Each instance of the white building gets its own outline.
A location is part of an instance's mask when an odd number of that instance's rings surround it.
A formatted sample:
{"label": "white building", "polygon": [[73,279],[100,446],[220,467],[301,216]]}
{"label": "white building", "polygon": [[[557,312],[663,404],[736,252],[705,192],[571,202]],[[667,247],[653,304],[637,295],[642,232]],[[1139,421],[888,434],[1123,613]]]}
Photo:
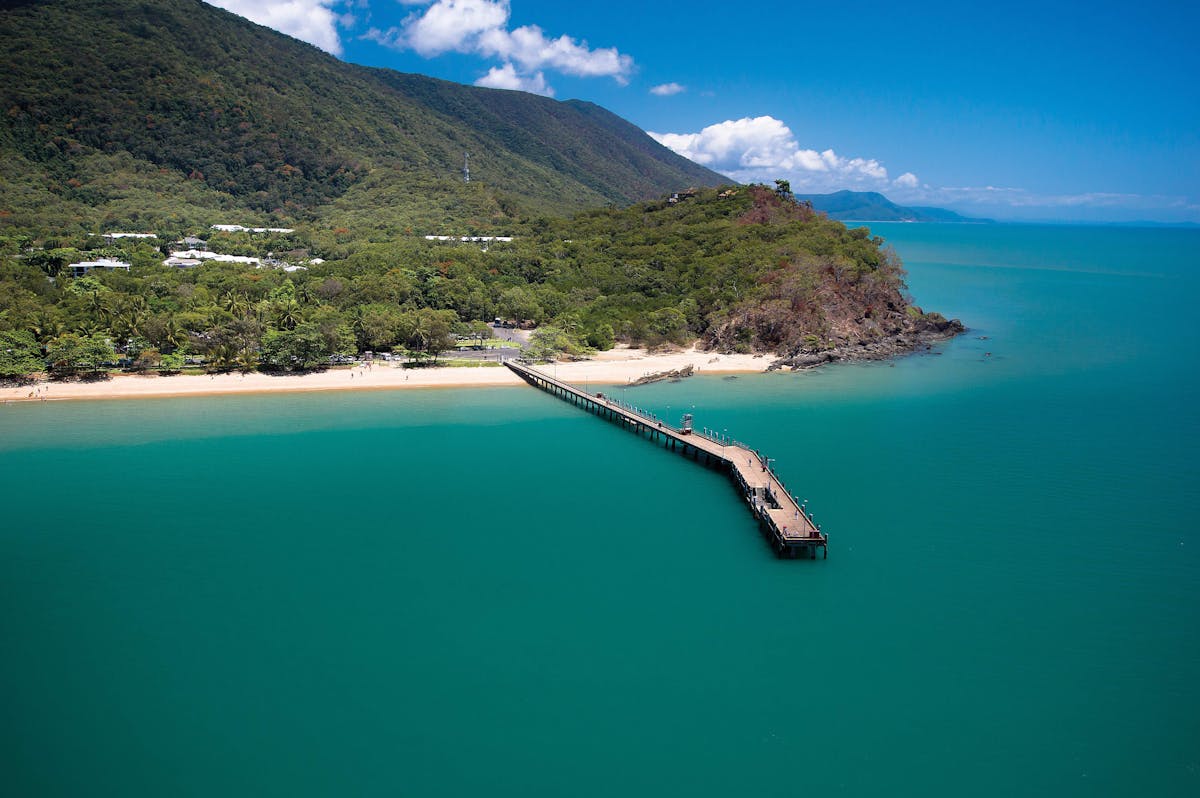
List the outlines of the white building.
{"label": "white building", "polygon": [[456,241],[476,243],[482,243],[499,242],[506,243],[514,241],[514,237],[508,236],[448,236],[426,235],[424,240],[437,241]]}
{"label": "white building", "polygon": [[294,228],[277,228],[255,227],[247,227],[239,225],[235,225],[213,224],[212,229],[224,232],[279,233],[285,234],[295,232]]}
{"label": "white building", "polygon": [[85,261],[69,264],[67,268],[71,270],[73,277],[79,277],[84,275],[94,269],[117,270],[122,270],[129,271],[131,267],[129,263],[112,259],[105,258],[101,258],[93,261]]}
{"label": "white building", "polygon": [[131,239],[152,239],[157,238],[157,234],[151,233],[114,232],[101,234],[103,238],[110,240],[115,240],[128,238]]}
{"label": "white building", "polygon": [[[257,266],[262,266],[262,259],[258,257],[229,255],[222,254],[207,250],[188,249],[188,250],[171,251],[168,259],[164,261],[164,265],[185,266],[178,261],[211,261],[250,264]],[[189,266],[195,264],[185,264]]]}
{"label": "white building", "polygon": [[179,268],[193,268],[207,262],[225,262],[252,265],[258,268],[279,268],[287,272],[305,271],[308,267],[290,264],[283,261],[271,258],[264,259],[254,256],[242,256],[222,254],[207,250],[188,249],[184,250],[172,251],[169,256],[163,261],[163,265]]}

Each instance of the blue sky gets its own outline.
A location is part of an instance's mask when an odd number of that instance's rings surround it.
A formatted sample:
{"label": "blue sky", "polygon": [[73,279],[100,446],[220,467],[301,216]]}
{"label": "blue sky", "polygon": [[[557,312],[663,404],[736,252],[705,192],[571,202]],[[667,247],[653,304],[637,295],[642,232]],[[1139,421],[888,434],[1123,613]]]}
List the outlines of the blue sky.
{"label": "blue sky", "polygon": [[843,188],[881,191],[899,203],[936,205],[998,219],[1200,222],[1200,4],[1193,2],[1013,2],[982,6],[961,2],[814,4],[768,0],[744,5],[727,2],[548,2],[544,0],[213,0],[215,4],[312,43],[347,61],[471,83],[593,101],[627,118],[675,150],[741,181],[789,178],[796,191],[825,192]]}

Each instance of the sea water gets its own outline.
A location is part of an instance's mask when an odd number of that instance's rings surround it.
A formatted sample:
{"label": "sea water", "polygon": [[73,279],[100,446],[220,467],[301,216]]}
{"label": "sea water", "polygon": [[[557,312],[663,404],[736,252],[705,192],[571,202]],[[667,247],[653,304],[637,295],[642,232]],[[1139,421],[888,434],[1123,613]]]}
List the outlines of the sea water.
{"label": "sea water", "polygon": [[891,362],[732,378],[702,375],[679,383],[610,390],[673,419],[682,414],[762,449],[830,537],[829,560],[777,561],[727,479],[530,387],[10,405],[0,409],[0,793],[16,796],[1047,795],[1200,795],[1200,483],[1196,301],[1200,293],[1200,232],[1035,226],[873,225],[904,256],[919,303],[963,320],[971,331],[943,347]]}

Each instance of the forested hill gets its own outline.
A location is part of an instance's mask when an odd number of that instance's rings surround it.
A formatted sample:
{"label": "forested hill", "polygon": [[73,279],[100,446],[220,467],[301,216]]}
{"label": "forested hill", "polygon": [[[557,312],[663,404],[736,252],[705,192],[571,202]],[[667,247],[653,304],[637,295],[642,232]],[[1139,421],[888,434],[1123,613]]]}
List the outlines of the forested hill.
{"label": "forested hill", "polygon": [[949,210],[935,207],[901,206],[894,203],[880,193],[843,190],[834,193],[797,195],[797,200],[809,202],[815,210],[825,213],[829,218],[842,221],[879,221],[985,223],[992,220],[969,218]]}
{"label": "forested hill", "polygon": [[[722,178],[662,147],[633,125],[591,104],[467,86],[344,63],[306,44],[196,0],[46,0],[42,2],[5,2],[0,10],[0,33],[6,49],[0,76],[0,225],[31,231],[78,231],[130,227],[187,229],[234,217],[259,223],[310,220],[393,232],[400,229],[486,233],[518,216],[632,202],[691,186],[718,185]],[[460,180],[465,151],[471,153],[471,184]]]}
{"label": "forested hill", "polygon": [[[208,368],[316,369],[355,351],[390,351],[433,357],[453,344],[453,336],[487,331],[485,322],[498,317],[537,328],[527,352],[531,357],[578,356],[622,342],[653,347],[699,343],[714,350],[770,353],[791,366],[808,366],[835,359],[888,357],[961,332],[963,326],[912,305],[905,292],[903,269],[895,255],[865,228],[850,229],[795,200],[785,188],[756,185],[681,192],[668,198],[533,220],[514,240],[501,242],[431,242],[415,235],[369,244],[291,272],[236,262],[211,262],[184,269],[163,264],[161,253],[145,241],[122,239],[99,253],[127,258],[131,269],[98,269],[77,277],[65,266],[84,254],[72,248],[0,252],[0,379],[38,369],[44,359],[66,377],[114,359],[113,350],[147,368],[178,368],[184,357],[201,358]],[[241,246],[279,249],[305,243],[300,232],[292,236],[253,238],[243,233],[209,235],[212,245],[227,249]],[[85,345],[104,357],[78,354]]]}

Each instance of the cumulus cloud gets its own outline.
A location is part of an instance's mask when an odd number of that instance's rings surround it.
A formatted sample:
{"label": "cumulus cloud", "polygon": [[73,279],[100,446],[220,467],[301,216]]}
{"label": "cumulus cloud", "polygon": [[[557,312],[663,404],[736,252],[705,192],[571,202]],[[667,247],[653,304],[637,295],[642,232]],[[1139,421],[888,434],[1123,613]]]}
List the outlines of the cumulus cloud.
{"label": "cumulus cloud", "polygon": [[209,0],[212,4],[255,22],[309,43],[331,54],[340,56],[343,51],[337,24],[346,21],[334,8],[342,4],[337,0]]}
{"label": "cumulus cloud", "polygon": [[1152,219],[1160,221],[1200,223],[1200,206],[1193,197],[1110,192],[1053,193],[1008,186],[930,186],[909,170],[890,181],[887,169],[875,158],[841,156],[831,149],[819,150],[801,147],[789,127],[780,120],[767,116],[719,122],[694,133],[649,133],[652,137],[679,154],[741,182],[766,182],[785,177],[797,193],[825,193],[843,189],[881,191],[898,204],[945,206],[969,215],[982,215],[997,218],[1038,220],[1125,221]]}
{"label": "cumulus cloud", "polygon": [[676,82],[672,82],[654,86],[649,90],[651,94],[658,96],[672,96],[686,91],[686,87]]}
{"label": "cumulus cloud", "polygon": [[[795,189],[803,191],[830,191],[845,188],[860,189],[879,189],[888,186],[887,169],[876,159],[840,156],[832,148],[821,151],[801,147],[786,124],[770,116],[722,121],[694,133],[648,133],[665,146],[690,159],[742,182],[788,177]],[[916,181],[916,176],[906,173],[902,178]]]}
{"label": "cumulus cloud", "polygon": [[403,24],[401,41],[422,56],[429,58],[451,51],[468,52],[473,48],[475,41],[483,33],[500,29],[506,25],[510,13],[507,2],[496,2],[492,0],[440,0],[423,12],[416,12],[409,16]]}
{"label": "cumulus cloud", "polygon": [[554,90],[546,83],[543,73],[539,71],[531,75],[520,74],[511,63],[491,68],[488,73],[475,81],[475,86],[504,89],[518,90],[546,96],[554,96]]}
{"label": "cumulus cloud", "polygon": [[513,87],[540,86],[543,94],[552,94],[541,70],[551,69],[564,74],[585,77],[611,77],[622,85],[626,85],[634,67],[633,59],[614,48],[591,48],[586,41],[580,41],[566,35],[551,38],[536,24],[509,29],[510,0],[433,0],[433,2],[411,2],[406,4],[423,6],[410,14],[400,26],[386,30],[370,29],[363,37],[397,49],[410,49],[428,59],[449,52],[468,53],[502,61],[479,80],[478,85]]}

